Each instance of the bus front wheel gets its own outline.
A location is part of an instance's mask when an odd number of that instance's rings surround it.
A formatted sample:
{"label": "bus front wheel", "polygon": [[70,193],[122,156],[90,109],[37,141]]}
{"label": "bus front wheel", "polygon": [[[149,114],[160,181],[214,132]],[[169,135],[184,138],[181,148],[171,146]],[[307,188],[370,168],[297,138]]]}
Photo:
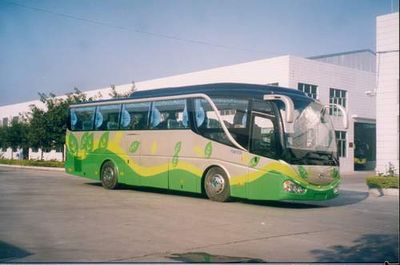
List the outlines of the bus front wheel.
{"label": "bus front wheel", "polygon": [[204,189],[206,193],[208,198],[214,201],[223,202],[225,202],[229,200],[230,196],[230,191],[229,180],[225,171],[218,167],[214,167],[210,169],[209,169],[205,177],[204,182]]}
{"label": "bus front wheel", "polygon": [[106,189],[114,189],[117,187],[118,181],[118,176],[117,171],[114,165],[111,161],[108,161],[104,163],[101,170],[101,180],[102,186]]}

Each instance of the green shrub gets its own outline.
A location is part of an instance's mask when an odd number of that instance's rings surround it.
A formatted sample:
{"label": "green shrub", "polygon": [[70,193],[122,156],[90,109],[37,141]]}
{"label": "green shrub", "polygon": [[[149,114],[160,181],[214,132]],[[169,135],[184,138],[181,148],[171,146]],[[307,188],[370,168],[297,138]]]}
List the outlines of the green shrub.
{"label": "green shrub", "polygon": [[397,176],[384,176],[386,177],[380,176],[371,176],[373,177],[368,177],[366,180],[366,182],[369,188],[382,188],[380,189],[393,188],[398,189],[399,187],[399,177]]}
{"label": "green shrub", "polygon": [[14,160],[4,159],[0,159],[0,164],[18,165],[27,166],[33,166],[52,167],[64,167],[64,162],[57,161],[53,160],[49,161],[39,160]]}

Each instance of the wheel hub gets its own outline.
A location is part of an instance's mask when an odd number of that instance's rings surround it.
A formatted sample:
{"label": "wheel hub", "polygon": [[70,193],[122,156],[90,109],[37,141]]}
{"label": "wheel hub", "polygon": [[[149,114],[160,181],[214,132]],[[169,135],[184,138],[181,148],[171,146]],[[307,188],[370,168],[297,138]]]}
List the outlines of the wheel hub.
{"label": "wheel hub", "polygon": [[105,168],[103,173],[103,177],[106,182],[111,182],[114,176],[114,170],[113,172],[112,168],[108,167],[106,168]]}
{"label": "wheel hub", "polygon": [[217,194],[221,193],[224,189],[225,183],[225,181],[222,175],[218,174],[216,174],[212,176],[210,180],[210,187],[213,193]]}

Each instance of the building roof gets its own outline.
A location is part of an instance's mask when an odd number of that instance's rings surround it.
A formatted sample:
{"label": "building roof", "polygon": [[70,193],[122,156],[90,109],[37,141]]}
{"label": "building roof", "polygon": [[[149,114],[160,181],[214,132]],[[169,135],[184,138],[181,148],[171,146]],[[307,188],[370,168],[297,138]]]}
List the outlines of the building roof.
{"label": "building roof", "polygon": [[369,49],[362,49],[364,50],[359,50],[344,52],[315,56],[306,58],[309,59],[333,64],[352,68],[364,71],[372,72],[376,72],[376,53]]}
{"label": "building roof", "polygon": [[358,50],[343,52],[335,53],[323,55],[314,56],[310,57],[307,57],[307,59],[317,59],[330,57],[334,57],[338,56],[354,54],[365,53],[369,53],[373,55],[376,55],[375,52],[369,49],[360,49],[362,50]]}

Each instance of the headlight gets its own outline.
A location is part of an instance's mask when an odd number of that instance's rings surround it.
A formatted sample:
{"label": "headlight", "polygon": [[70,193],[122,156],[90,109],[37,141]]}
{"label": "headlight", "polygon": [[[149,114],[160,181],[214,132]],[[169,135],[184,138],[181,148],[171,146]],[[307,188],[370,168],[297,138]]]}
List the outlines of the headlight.
{"label": "headlight", "polygon": [[284,191],[292,193],[304,193],[306,190],[304,188],[290,180],[287,180],[283,182],[283,187]]}

